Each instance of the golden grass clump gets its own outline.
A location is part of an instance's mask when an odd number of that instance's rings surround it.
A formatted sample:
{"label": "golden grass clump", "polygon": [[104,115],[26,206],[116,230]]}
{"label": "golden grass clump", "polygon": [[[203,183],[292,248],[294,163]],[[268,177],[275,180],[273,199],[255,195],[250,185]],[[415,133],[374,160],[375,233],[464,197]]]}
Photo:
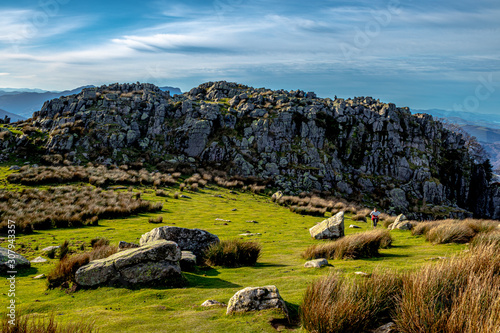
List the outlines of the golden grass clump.
{"label": "golden grass clump", "polygon": [[235,267],[248,266],[254,266],[260,256],[262,247],[259,243],[251,241],[243,241],[236,239],[232,240],[224,240],[213,244],[204,251],[204,259],[206,263],[211,266]]}
{"label": "golden grass clump", "polygon": [[323,244],[313,245],[306,249],[302,255],[303,258],[308,259],[324,258],[329,259],[353,259],[377,257],[379,254],[378,250],[381,248],[388,248],[392,243],[392,238],[390,234],[387,230],[372,230],[370,231],[362,232],[344,237],[334,241],[330,241]]}
{"label": "golden grass clump", "polygon": [[145,212],[155,212],[162,209],[162,204],[143,200],[134,193],[126,192],[103,191],[102,189],[94,189],[89,186],[81,187],[69,186],[49,188],[45,190],[33,189],[25,189],[17,191],[0,190],[0,232],[6,233],[8,223],[8,219],[16,221],[16,231],[24,233],[30,233],[34,230],[41,230],[55,228],[75,227],[85,225],[97,225],[98,219],[123,217]]}

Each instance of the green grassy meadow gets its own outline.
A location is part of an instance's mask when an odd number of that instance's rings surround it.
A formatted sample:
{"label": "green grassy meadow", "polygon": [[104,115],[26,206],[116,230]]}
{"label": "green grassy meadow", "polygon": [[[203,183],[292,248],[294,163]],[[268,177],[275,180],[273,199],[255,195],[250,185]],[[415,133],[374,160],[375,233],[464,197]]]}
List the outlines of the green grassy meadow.
{"label": "green grassy meadow", "polygon": [[[19,312],[36,314],[47,317],[54,313],[58,322],[94,321],[100,332],[273,332],[277,330],[269,323],[272,318],[283,318],[282,314],[272,311],[226,316],[224,307],[204,308],[200,306],[207,298],[226,303],[235,292],[249,286],[276,285],[292,312],[296,312],[307,286],[318,277],[337,270],[356,279],[354,272],[361,271],[369,273],[377,268],[387,268],[399,271],[415,269],[433,257],[443,256],[448,257],[464,249],[466,245],[433,245],[407,231],[391,231],[394,240],[392,249],[380,249],[381,256],[377,258],[357,260],[330,260],[332,266],[319,269],[303,268],[305,261],[300,255],[308,246],[320,242],[311,238],[308,229],[323,219],[319,217],[302,216],[272,202],[268,196],[238,191],[234,195],[226,188],[209,187],[196,192],[182,192],[192,199],[175,199],[171,196],[179,189],[165,188],[171,194],[169,198],[156,197],[153,188],[137,188],[133,191],[142,191],[144,199],[163,202],[163,210],[159,213],[145,214],[128,218],[108,220],[99,220],[99,225],[77,228],[42,230],[29,235],[17,235],[16,251],[31,260],[42,255],[41,249],[51,245],[59,245],[68,239],[71,243],[70,249],[77,253],[82,243],[90,250],[90,240],[96,237],[106,237],[115,245],[122,241],[138,243],[142,234],[158,226],[168,225],[189,228],[200,228],[215,234],[221,239],[242,238],[259,242],[262,246],[261,257],[255,267],[230,268],[208,268],[185,274],[189,284],[186,288],[176,289],[147,288],[135,290],[107,287],[70,293],[60,289],[48,290],[46,279],[32,279],[37,275],[50,273],[58,259],[51,259],[46,263],[32,264],[32,268],[19,274],[17,280],[16,299]],[[345,225],[347,234],[364,231],[371,228],[370,223],[354,222],[346,214]],[[9,171],[3,166],[0,170],[0,186],[12,190],[25,187],[9,185],[5,179]],[[0,305],[4,310],[8,301],[6,281],[0,292]],[[163,216],[163,224],[148,224],[149,218]],[[250,237],[238,235],[246,232],[262,234]],[[350,224],[358,225],[362,229],[349,229]],[[300,327],[291,327],[290,330],[300,331]],[[217,217],[231,222],[216,221]],[[4,238],[0,246],[7,246]]]}

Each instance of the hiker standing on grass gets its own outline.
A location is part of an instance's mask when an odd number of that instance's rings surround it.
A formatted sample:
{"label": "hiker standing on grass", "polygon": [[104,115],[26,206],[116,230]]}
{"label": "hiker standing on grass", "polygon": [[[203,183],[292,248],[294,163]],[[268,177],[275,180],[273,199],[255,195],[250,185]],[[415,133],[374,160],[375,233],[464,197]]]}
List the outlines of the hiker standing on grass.
{"label": "hiker standing on grass", "polygon": [[376,227],[379,220],[379,218],[380,212],[376,210],[378,209],[376,208],[374,208],[374,209],[370,214],[373,224],[374,229]]}

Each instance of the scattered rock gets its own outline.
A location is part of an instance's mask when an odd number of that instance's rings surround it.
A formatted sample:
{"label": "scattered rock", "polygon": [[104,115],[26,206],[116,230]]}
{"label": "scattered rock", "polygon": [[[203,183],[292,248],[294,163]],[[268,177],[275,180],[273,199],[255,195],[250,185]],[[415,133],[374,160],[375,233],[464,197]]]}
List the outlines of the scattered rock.
{"label": "scattered rock", "polygon": [[138,244],[126,242],[124,241],[120,241],[118,247],[121,250],[129,249],[133,248],[137,248],[140,247]]}
{"label": "scattered rock", "polygon": [[39,256],[40,257],[34,258],[36,259],[31,260],[31,263],[43,263],[48,261],[48,260],[43,258]]}
{"label": "scattered rock", "polygon": [[402,230],[411,230],[412,228],[412,224],[408,222],[406,216],[402,214],[400,214],[396,219],[388,228],[391,230],[397,229]]}
{"label": "scattered rock", "polygon": [[233,208],[232,211],[237,211],[237,209],[235,208]]}
{"label": "scattered rock", "polygon": [[272,286],[258,287],[247,287],[237,292],[229,301],[226,313],[227,314],[242,312],[257,311],[269,309],[281,309],[288,318],[288,311],[285,303],[279,294],[277,287],[270,285]]}
{"label": "scattered rock", "polygon": [[200,305],[203,307],[209,307],[218,306],[223,307],[221,306],[226,306],[226,304],[213,300],[207,300]]}
{"label": "scattered rock", "polygon": [[20,170],[20,167],[16,165],[12,165],[9,169],[10,170]]}
{"label": "scattered rock", "polygon": [[8,271],[15,271],[31,267],[31,263],[26,258],[15,252],[2,247],[0,247],[0,274],[5,273]]}
{"label": "scattered rock", "polygon": [[316,239],[334,239],[339,238],[344,236],[344,212],[340,212],[335,215],[321,222],[309,229],[311,236]]}
{"label": "scattered rock", "polygon": [[239,234],[239,236],[244,236],[248,237],[255,236],[259,236],[263,234],[259,233],[241,233],[243,234]]}
{"label": "scattered rock", "polygon": [[271,200],[275,202],[282,198],[283,197],[283,193],[282,191],[278,191],[276,192],[272,195]]}
{"label": "scattered rock", "polygon": [[367,277],[369,276],[369,274],[361,271],[354,272],[355,276],[356,275]]}
{"label": "scattered rock", "polygon": [[184,282],[179,264],[181,257],[181,251],[179,247],[175,242],[162,240],[157,240],[148,243],[140,247],[121,251],[107,258],[92,261],[88,264],[78,269],[75,276],[76,283],[81,286],[86,287],[95,287],[101,285],[118,285],[127,287],[137,285],[160,286],[181,286]]}
{"label": "scattered rock", "polygon": [[51,246],[47,247],[41,250],[41,252],[48,252],[56,250],[60,248],[60,246]]}
{"label": "scattered rock", "polygon": [[197,261],[197,257],[190,251],[182,251],[181,255],[180,266],[182,271],[191,272],[195,270]]}
{"label": "scattered rock", "polygon": [[445,257],[439,256],[440,257],[435,257],[427,258],[426,260],[434,261],[437,260],[445,260],[449,258]]}
{"label": "scattered rock", "polygon": [[232,194],[237,195],[238,193],[232,190],[228,193]]}
{"label": "scattered rock", "polygon": [[395,333],[397,332],[396,328],[396,324],[394,322],[390,322],[386,324],[381,326],[378,328],[372,331],[372,333]]}
{"label": "scattered rock", "polygon": [[304,267],[309,268],[320,268],[329,264],[327,260],[328,259],[321,258],[319,259],[317,259],[309,261],[304,264]]}
{"label": "scattered rock", "polygon": [[350,225],[349,228],[360,229],[362,228],[356,225]]}
{"label": "scattered rock", "polygon": [[204,250],[214,243],[218,243],[219,239],[217,236],[203,230],[197,229],[191,229],[168,226],[163,226],[154,229],[147,233],[141,236],[140,243],[141,246],[150,242],[161,239],[172,241],[178,244],[182,251],[190,251],[198,257],[201,257]]}
{"label": "scattered rock", "polygon": [[192,199],[191,198],[191,197],[185,195],[181,195],[180,198]]}
{"label": "scattered rock", "polygon": [[219,218],[216,218],[215,221],[230,222],[231,222],[231,220],[227,220]]}
{"label": "scattered rock", "polygon": [[256,224],[260,222],[253,220],[247,220],[246,223],[252,223]]}
{"label": "scattered rock", "polygon": [[32,278],[35,279],[42,279],[46,277],[46,275],[45,274],[42,274],[38,275]]}

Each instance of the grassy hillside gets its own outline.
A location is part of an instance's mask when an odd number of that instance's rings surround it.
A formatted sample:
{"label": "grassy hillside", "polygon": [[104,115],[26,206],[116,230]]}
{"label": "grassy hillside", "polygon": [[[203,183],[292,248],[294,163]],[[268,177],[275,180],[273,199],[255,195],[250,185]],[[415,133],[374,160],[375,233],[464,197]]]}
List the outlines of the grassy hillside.
{"label": "grassy hillside", "polygon": [[[142,198],[163,203],[163,211],[120,219],[100,220],[98,226],[38,231],[30,235],[17,235],[17,250],[31,260],[42,254],[41,249],[51,245],[59,245],[66,240],[71,241],[70,250],[81,253],[81,243],[89,248],[90,240],[96,237],[106,237],[115,245],[120,241],[137,242],[142,234],[158,226],[147,222],[150,217],[163,216],[163,225],[204,229],[224,239],[241,238],[255,240],[262,245],[262,255],[256,267],[201,269],[194,273],[184,273],[190,285],[182,289],[147,288],[138,290],[105,287],[94,290],[81,290],[70,294],[63,290],[47,290],[46,279],[32,279],[39,274],[48,274],[58,260],[52,258],[48,263],[33,264],[31,269],[19,275],[16,295],[19,308],[26,313],[35,313],[45,317],[55,313],[57,322],[73,322],[77,319],[94,321],[101,332],[154,332],[158,331],[181,332],[275,332],[269,321],[273,318],[282,318],[281,314],[273,312],[253,313],[243,315],[225,316],[225,308],[201,308],[200,304],[209,298],[226,303],[235,292],[248,286],[276,285],[293,312],[297,310],[307,286],[319,277],[332,272],[338,272],[354,278],[356,271],[370,272],[377,268],[389,268],[401,271],[417,268],[430,259],[441,256],[448,257],[463,249],[464,245],[432,245],[419,236],[413,236],[407,231],[391,231],[395,243],[392,248],[380,250],[381,256],[377,258],[358,260],[330,260],[333,266],[320,269],[302,268],[305,261],[300,255],[308,246],[322,242],[311,239],[308,229],[323,218],[298,215],[281,206],[271,202],[269,197],[245,192],[232,193],[226,188],[210,187],[197,192],[185,192],[190,198],[157,197],[152,189],[138,187],[134,191],[143,191]],[[371,227],[368,223],[353,222],[348,214],[345,221],[347,234],[365,231]],[[1,307],[6,306],[8,299],[6,293],[2,292],[0,299]],[[238,236],[248,232],[262,234],[250,237]],[[9,173],[4,166],[0,173],[3,178]],[[348,229],[349,224],[359,225],[362,229]],[[177,189],[165,189],[173,194]],[[216,221],[217,218],[232,222]],[[4,239],[0,246],[7,246]],[[19,184],[16,189],[24,188]]]}

